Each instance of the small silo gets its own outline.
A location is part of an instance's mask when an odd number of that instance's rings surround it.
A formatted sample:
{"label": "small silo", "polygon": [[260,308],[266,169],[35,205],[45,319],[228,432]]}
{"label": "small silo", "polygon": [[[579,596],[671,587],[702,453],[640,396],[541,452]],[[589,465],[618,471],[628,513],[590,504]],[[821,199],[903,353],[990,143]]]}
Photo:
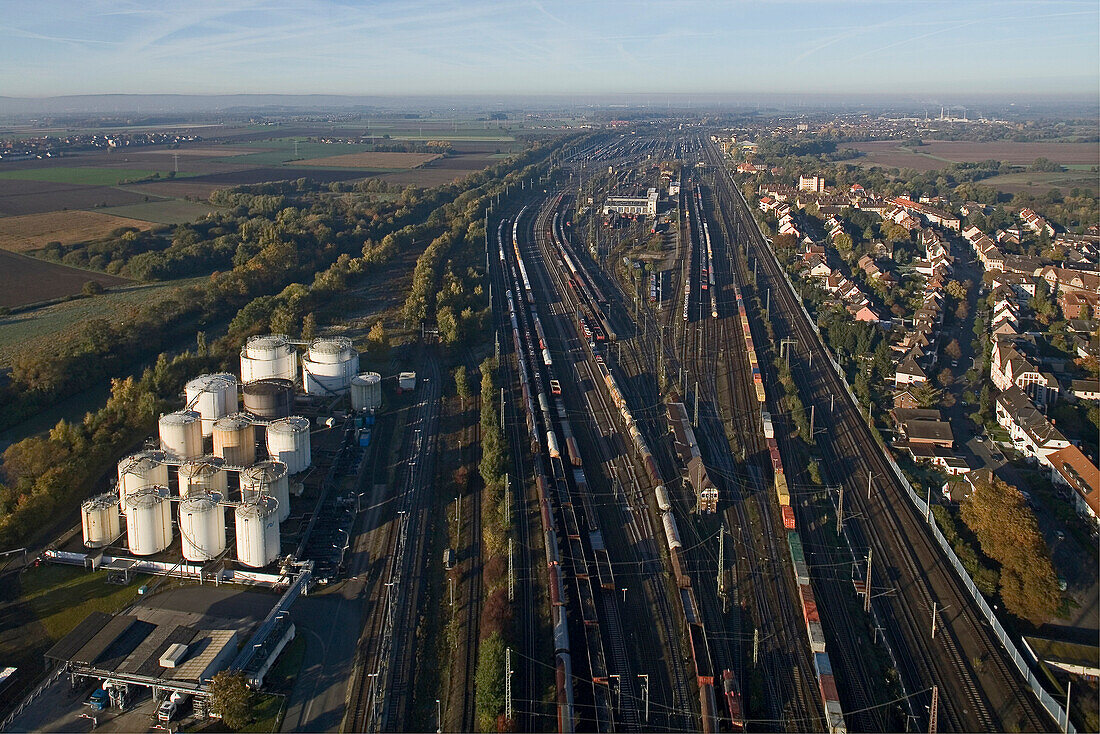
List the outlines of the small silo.
{"label": "small silo", "polygon": [[288,418],[274,421],[267,426],[267,446],[270,457],[287,465],[288,473],[292,475],[302,472],[311,465],[310,420],[300,416],[293,416]]}
{"label": "small silo", "polygon": [[289,417],[295,400],[292,380],[271,378],[247,383],[242,387],[243,405],[244,411],[258,418],[273,420]]}
{"label": "small silo", "polygon": [[255,428],[251,419],[247,416],[239,414],[219,418],[213,425],[213,451],[214,455],[224,460],[226,465],[237,467],[246,467],[255,463],[256,453]]}
{"label": "small silo", "polygon": [[187,497],[204,494],[215,494],[224,498],[228,496],[228,473],[223,469],[224,461],[216,456],[208,456],[185,462],[180,465],[178,473],[179,481],[179,493],[181,497]]}
{"label": "small silo", "polygon": [[119,513],[119,499],[112,493],[108,492],[91,498],[82,502],[81,511],[84,546],[91,548],[98,548],[107,546],[121,535],[121,525]]}
{"label": "small silo", "polygon": [[208,494],[194,494],[179,502],[179,525],[183,555],[187,560],[200,562],[214,559],[226,549],[226,530],[225,509],[218,502],[219,498]]}
{"label": "small silo", "polygon": [[169,483],[168,474],[168,466],[164,462],[167,457],[163,451],[142,451],[122,459],[118,465],[118,480],[119,502],[124,513],[126,509],[125,499],[127,495],[149,486],[155,485],[167,487]]}
{"label": "small silo", "polygon": [[170,455],[176,458],[184,460],[196,458],[203,454],[201,416],[197,411],[187,410],[182,410],[160,416],[158,425],[161,448]]}
{"label": "small silo", "polygon": [[235,511],[235,527],[237,558],[241,564],[256,568],[267,566],[278,558],[280,551],[280,534],[277,516],[277,502],[273,497],[262,496],[238,506]]}
{"label": "small silo", "polygon": [[138,556],[146,556],[155,554],[164,550],[171,544],[173,537],[170,502],[168,498],[168,489],[164,486],[154,486],[141,489],[134,493],[127,495],[124,506],[127,514],[127,542],[130,552]]}
{"label": "small silo", "polygon": [[228,372],[202,375],[188,382],[185,388],[187,406],[200,413],[202,424],[202,433],[203,437],[212,435],[214,422],[219,418],[237,412],[238,392],[236,377]]}
{"label": "small silo", "polygon": [[359,359],[358,352],[354,349],[351,340],[345,337],[333,337],[314,340],[302,360],[303,382],[306,394],[337,395],[348,391],[352,378],[358,373]]}
{"label": "small silo", "polygon": [[355,376],[351,382],[351,402],[354,410],[374,410],[380,407],[382,398],[381,383],[381,376],[373,371]]}
{"label": "small silo", "polygon": [[259,495],[267,495],[275,498],[278,503],[278,520],[281,524],[290,514],[290,497],[288,471],[287,465],[280,461],[269,460],[259,462],[245,470],[241,473],[240,480],[242,500],[246,502]]}
{"label": "small silo", "polygon": [[250,336],[241,352],[241,370],[242,380],[245,384],[258,380],[273,378],[285,379],[293,381],[297,375],[297,351],[285,335]]}

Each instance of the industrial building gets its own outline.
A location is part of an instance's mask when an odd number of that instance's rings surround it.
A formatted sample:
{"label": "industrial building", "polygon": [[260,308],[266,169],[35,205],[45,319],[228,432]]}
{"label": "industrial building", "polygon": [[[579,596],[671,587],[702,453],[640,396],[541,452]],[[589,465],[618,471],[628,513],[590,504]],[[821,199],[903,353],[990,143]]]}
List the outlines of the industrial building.
{"label": "industrial building", "polygon": [[615,213],[629,215],[657,216],[658,189],[654,188],[649,188],[645,196],[608,196],[603,209],[603,214]]}

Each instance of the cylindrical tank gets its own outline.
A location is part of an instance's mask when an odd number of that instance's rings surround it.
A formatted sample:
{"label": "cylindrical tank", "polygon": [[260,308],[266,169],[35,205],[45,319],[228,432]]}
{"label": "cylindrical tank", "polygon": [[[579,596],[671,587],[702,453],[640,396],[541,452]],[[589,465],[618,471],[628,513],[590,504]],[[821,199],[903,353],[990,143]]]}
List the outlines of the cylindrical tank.
{"label": "cylindrical tank", "polygon": [[242,500],[246,502],[259,495],[267,495],[275,498],[278,503],[278,520],[281,524],[290,514],[290,497],[288,471],[287,465],[280,461],[270,460],[259,462],[243,471],[240,476],[240,481]]}
{"label": "cylindrical tank", "polygon": [[118,538],[121,533],[121,525],[119,513],[119,499],[112,493],[108,492],[91,498],[82,503],[81,510],[83,537],[85,546],[91,548],[100,548],[108,545]]}
{"label": "cylindrical tank", "polygon": [[203,454],[201,416],[197,411],[187,410],[182,410],[161,416],[158,423],[161,448],[169,454],[177,458],[185,460],[196,458]]}
{"label": "cylindrical tank", "polygon": [[124,506],[127,514],[127,542],[130,552],[138,556],[146,556],[158,553],[166,549],[172,542],[173,534],[170,503],[167,486],[154,486],[144,488],[134,493],[127,495]]}
{"label": "cylindrical tank", "polygon": [[291,413],[294,400],[293,381],[285,379],[268,378],[245,384],[242,390],[244,411],[259,418],[271,420],[288,417]]}
{"label": "cylindrical tank", "polygon": [[188,382],[185,388],[187,406],[200,413],[202,422],[202,436],[211,436],[214,423],[218,418],[237,412],[238,393],[236,376],[228,373],[213,373],[199,376]]}
{"label": "cylindrical tank", "polygon": [[382,395],[381,388],[381,376],[373,371],[355,376],[350,382],[352,406],[354,410],[373,410],[380,407]]}
{"label": "cylindrical tank", "polygon": [[274,421],[267,426],[267,446],[270,457],[287,465],[289,475],[298,474],[311,466],[310,420],[300,416],[293,416],[285,419]]}
{"label": "cylindrical tank", "polygon": [[125,501],[126,496],[151,485],[168,486],[168,467],[164,462],[166,458],[165,453],[161,451],[142,451],[122,459],[118,465],[118,480],[119,502],[123,512],[127,511]]}
{"label": "cylindrical tank", "polygon": [[358,352],[354,350],[351,340],[345,337],[315,339],[302,359],[303,381],[306,394],[331,395],[340,394],[348,390],[352,379],[358,372],[359,362]]}
{"label": "cylindrical tank", "polygon": [[212,456],[207,456],[180,464],[178,475],[179,479],[179,492],[182,497],[213,493],[224,497],[228,497],[228,473],[223,469],[224,461],[220,458]]}
{"label": "cylindrical tank", "polygon": [[280,551],[280,535],[277,517],[277,502],[273,497],[262,496],[238,506],[235,511],[235,526],[237,558],[241,564],[256,568],[264,567],[277,559]]}
{"label": "cylindrical tank", "polygon": [[226,532],[225,509],[218,503],[219,497],[208,494],[195,494],[181,501],[179,507],[179,524],[183,557],[191,561],[207,561],[217,557],[226,549]]}
{"label": "cylindrical tank", "polygon": [[240,467],[251,466],[255,461],[256,454],[255,437],[255,428],[251,420],[247,416],[239,414],[219,418],[213,425],[213,454],[225,460],[226,465]]}
{"label": "cylindrical tank", "polygon": [[287,379],[293,381],[297,375],[297,351],[285,335],[250,336],[241,352],[241,373],[243,382],[248,383],[258,380],[272,378]]}

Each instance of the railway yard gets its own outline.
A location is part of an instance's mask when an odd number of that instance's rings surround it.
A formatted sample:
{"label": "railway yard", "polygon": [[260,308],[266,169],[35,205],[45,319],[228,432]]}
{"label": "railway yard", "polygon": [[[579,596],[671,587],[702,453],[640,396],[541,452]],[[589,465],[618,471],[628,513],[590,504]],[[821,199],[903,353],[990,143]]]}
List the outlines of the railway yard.
{"label": "railway yard", "polygon": [[[382,376],[371,372],[369,410],[356,406],[358,357],[349,340],[314,340],[312,350],[333,342],[346,357],[353,412],[328,415],[343,396],[325,392],[326,410],[306,405],[316,425],[315,472],[302,478],[286,537],[310,563],[285,605],[302,595],[293,618],[305,639],[305,662],[279,720],[284,731],[485,730],[485,706],[500,731],[1045,731],[1062,728],[1064,712],[1041,688],[985,605],[937,541],[924,505],[873,432],[711,138],[699,126],[673,133],[644,125],[628,133],[603,131],[572,137],[493,200],[483,219],[488,326],[481,349],[496,356],[488,382],[501,394],[451,396],[446,369],[458,363],[425,330],[388,368],[415,363],[418,373],[400,373],[397,401],[380,411]],[[507,650],[497,667],[503,703],[486,704],[486,617],[503,618]],[[506,450],[502,500],[496,508],[482,454],[495,408]],[[810,441],[801,439],[791,407],[796,397],[810,414]],[[488,567],[504,558],[507,594],[490,586]],[[286,337],[252,337],[241,354],[243,386],[253,346]],[[269,555],[237,564],[262,569],[280,558],[278,535]],[[484,527],[501,525],[504,551],[485,540]],[[204,375],[234,389],[234,375]],[[611,196],[631,189],[646,196]]]}

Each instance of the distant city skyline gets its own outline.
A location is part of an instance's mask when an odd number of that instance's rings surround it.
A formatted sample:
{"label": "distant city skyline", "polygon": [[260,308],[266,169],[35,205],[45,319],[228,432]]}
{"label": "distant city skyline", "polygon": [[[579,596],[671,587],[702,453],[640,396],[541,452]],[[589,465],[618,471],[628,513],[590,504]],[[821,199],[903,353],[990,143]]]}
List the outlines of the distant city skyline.
{"label": "distant city skyline", "polygon": [[149,3],[124,0],[89,0],[85,2],[3,3],[5,21],[0,27],[0,94],[16,98],[87,94],[321,94],[356,95],[509,94],[683,94],[790,93],[1097,95],[1100,87],[1100,5],[1094,1],[901,2],[749,1],[598,2],[390,1],[367,2],[248,0]]}

